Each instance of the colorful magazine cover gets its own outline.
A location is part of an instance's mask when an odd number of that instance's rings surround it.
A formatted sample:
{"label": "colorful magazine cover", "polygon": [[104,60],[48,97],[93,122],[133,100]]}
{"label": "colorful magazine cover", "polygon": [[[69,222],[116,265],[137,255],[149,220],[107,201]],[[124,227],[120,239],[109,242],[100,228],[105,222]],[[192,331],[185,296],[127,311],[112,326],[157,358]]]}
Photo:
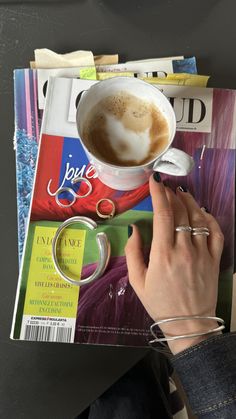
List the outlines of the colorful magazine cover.
{"label": "colorful magazine cover", "polygon": [[[25,234],[30,203],[33,180],[38,149],[39,136],[42,116],[46,94],[46,87],[49,76],[64,77],[79,77],[80,72],[80,68],[65,68],[61,69],[41,69],[37,70],[27,69],[18,69],[14,71],[15,125],[16,172],[17,192],[18,233],[18,249],[19,265],[22,256]],[[180,73],[184,72],[189,73],[197,73],[196,61],[195,57],[184,59],[169,59],[147,60],[136,63],[131,62],[127,64],[134,69],[148,70],[149,77],[152,74],[151,70],[156,69]],[[113,69],[109,64],[109,72]]]}
{"label": "colorful magazine cover", "polygon": [[[27,234],[18,285],[11,337],[15,339],[135,346],[147,346],[150,338],[150,325],[152,321],[139,301],[129,284],[124,249],[128,234],[127,226],[134,222],[139,225],[143,236],[147,255],[151,239],[152,223],[152,207],[147,184],[128,192],[117,191],[102,184],[85,156],[77,134],[76,125],[73,121],[73,106],[76,110],[76,99],[84,88],[84,80],[56,78],[51,78],[49,83],[46,106],[43,120],[42,133]],[[163,176],[165,183],[174,189],[180,184],[187,187],[201,205],[206,207],[217,219],[225,236],[225,245],[221,265],[218,314],[225,319],[229,328],[232,296],[234,224],[235,112],[236,91],[230,90],[197,88],[162,85],[174,108],[178,124],[178,129],[173,145],[192,155],[195,161],[195,166],[192,172],[186,177]],[[116,208],[116,216],[105,223],[99,223],[99,229],[106,231],[112,244],[112,255],[110,264],[102,277],[90,284],[79,287],[71,286],[58,276],[52,261],[52,240],[57,228],[63,220],[75,215],[85,215],[99,221],[96,211],[96,204],[100,198],[112,198]],[[69,228],[61,250],[61,264],[76,276],[86,276],[94,270],[96,260],[94,235],[77,225]],[[60,186],[76,187],[70,181],[79,175],[86,176],[93,185],[93,193],[86,198],[77,200],[75,204],[67,209],[57,205],[54,194]],[[82,184],[76,191],[83,194],[86,185]],[[70,196],[64,196],[65,202]],[[78,253],[79,242],[81,251]]]}
{"label": "colorful magazine cover", "polygon": [[30,202],[33,182],[38,149],[39,136],[42,116],[42,112],[38,110],[37,91],[37,71],[29,69],[20,69],[14,71],[14,91],[15,121],[14,146],[16,153],[16,174],[17,196],[18,234],[18,255],[20,263],[22,254],[27,223]]}

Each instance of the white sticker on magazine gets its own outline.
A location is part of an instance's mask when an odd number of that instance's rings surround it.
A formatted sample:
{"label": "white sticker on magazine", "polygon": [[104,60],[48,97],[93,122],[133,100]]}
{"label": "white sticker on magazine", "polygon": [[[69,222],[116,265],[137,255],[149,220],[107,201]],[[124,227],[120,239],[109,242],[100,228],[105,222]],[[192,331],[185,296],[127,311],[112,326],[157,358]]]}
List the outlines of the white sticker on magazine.
{"label": "white sticker on magazine", "polygon": [[204,88],[185,86],[156,85],[155,85],[160,91],[167,96],[174,110],[176,118],[177,127],[177,131],[200,132],[210,133],[212,126],[212,114],[213,92],[213,88]]}
{"label": "white sticker on magazine", "polygon": [[89,80],[73,79],[72,84],[70,101],[68,115],[68,121],[71,122],[75,123],[76,119],[76,111],[81,93],[84,91],[88,90],[92,85],[98,82],[99,81],[93,80]]}
{"label": "white sticker on magazine", "polygon": [[23,315],[21,327],[20,338],[22,340],[35,341],[50,342],[73,343],[74,341],[76,318],[50,317],[27,315]]}
{"label": "white sticker on magazine", "polygon": [[74,78],[79,77],[79,73],[80,69],[79,67],[74,67],[76,68],[68,68],[46,69],[39,69],[37,70],[38,90],[38,106],[41,111],[45,108],[45,102],[47,89],[48,81],[49,77],[63,77]]}

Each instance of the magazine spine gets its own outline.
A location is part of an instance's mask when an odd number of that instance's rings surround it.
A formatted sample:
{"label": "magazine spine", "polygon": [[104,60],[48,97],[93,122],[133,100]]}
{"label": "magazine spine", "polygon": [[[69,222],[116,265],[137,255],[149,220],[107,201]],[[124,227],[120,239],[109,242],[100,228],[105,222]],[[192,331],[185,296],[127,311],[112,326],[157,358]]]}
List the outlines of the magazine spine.
{"label": "magazine spine", "polygon": [[[29,215],[27,220],[27,224],[26,233],[24,244],[22,258],[20,266],[20,270],[17,285],[16,295],[14,307],[12,324],[11,329],[10,338],[14,340],[14,334],[17,312],[19,303],[20,291],[22,275],[23,268],[25,261],[25,257],[29,227],[30,221],[30,217],[33,199],[35,184],[35,182],[37,174],[37,170],[40,153],[41,138],[43,133],[46,128],[47,122],[47,114],[48,113],[44,112],[40,135],[38,155],[37,156],[37,160],[35,170],[31,199],[29,211]],[[46,106],[48,103],[47,109],[50,109],[51,93],[53,85],[54,78],[50,77],[48,85],[47,93],[46,98]]]}

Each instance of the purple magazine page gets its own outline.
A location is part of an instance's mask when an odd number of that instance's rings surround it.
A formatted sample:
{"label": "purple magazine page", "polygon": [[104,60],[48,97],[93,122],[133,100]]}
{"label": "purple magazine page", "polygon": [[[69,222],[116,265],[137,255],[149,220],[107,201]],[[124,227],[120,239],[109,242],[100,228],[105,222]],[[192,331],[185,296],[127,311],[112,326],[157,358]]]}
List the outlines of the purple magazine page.
{"label": "purple magazine page", "polygon": [[[231,90],[168,86],[159,86],[167,96],[173,105],[177,120],[177,130],[173,146],[183,150],[194,157],[195,167],[187,177],[178,177],[162,175],[164,182],[174,190],[180,185],[185,186],[195,197],[200,206],[206,207],[219,223],[224,234],[225,241],[220,270],[218,314],[224,318],[229,331],[231,315],[234,260],[234,215],[235,181],[236,91]],[[141,310],[137,300],[129,285],[125,258],[120,257],[116,275],[106,276],[101,284],[94,283],[94,285],[82,287],[80,293],[80,303],[78,310],[75,339],[79,342],[125,344],[129,344],[141,346],[147,344],[149,319]],[[151,209],[150,196],[138,203],[131,209],[122,213],[109,222],[112,225],[124,225],[127,219],[131,222],[138,222],[147,219],[147,209]],[[79,82],[75,81],[72,90],[73,101],[76,96],[75,91]],[[109,313],[109,324],[104,324],[104,313]],[[73,121],[73,112],[70,108],[70,117]]]}

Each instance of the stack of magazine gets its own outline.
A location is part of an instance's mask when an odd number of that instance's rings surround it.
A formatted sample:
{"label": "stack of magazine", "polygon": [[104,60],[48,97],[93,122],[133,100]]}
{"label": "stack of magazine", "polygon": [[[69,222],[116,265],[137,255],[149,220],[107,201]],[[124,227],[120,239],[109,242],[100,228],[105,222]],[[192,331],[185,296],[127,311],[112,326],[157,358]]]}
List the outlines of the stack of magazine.
{"label": "stack of magazine", "polygon": [[[208,78],[197,74],[196,58],[171,57],[160,59],[140,60],[122,63],[62,68],[16,69],[14,75],[15,129],[14,141],[16,156],[19,261],[20,269],[11,335],[13,339],[54,342],[120,345],[146,347],[150,338],[150,327],[152,320],[146,312],[129,284],[124,249],[128,236],[128,225],[136,222],[139,226],[148,252],[152,236],[152,206],[147,183],[132,191],[117,191],[101,183],[88,160],[80,143],[76,127],[76,109],[81,92],[106,78],[119,76],[138,77],[152,84],[166,95],[173,107],[177,122],[177,130],[173,146],[185,151],[195,159],[194,170],[187,177],[162,176],[165,183],[174,189],[179,185],[184,185],[194,195],[200,206],[206,207],[217,219],[225,236],[225,242],[220,271],[218,314],[225,319],[229,331],[232,318],[231,314],[232,304],[234,260],[235,139],[236,135],[236,91],[232,90],[206,87]],[[59,225],[65,220],[76,215],[88,216],[98,222],[100,230],[106,232],[111,244],[111,257],[109,265],[102,277],[91,283],[80,287],[70,284],[57,274],[52,258],[52,241]],[[75,225],[67,229],[65,240],[61,241],[60,253],[63,269],[77,277],[86,277],[94,271],[98,257],[94,231],[88,232],[84,227]],[[77,192],[81,186],[72,182],[76,176],[88,177],[94,191],[87,198],[79,199],[70,207],[57,206],[55,195],[59,188],[68,187]],[[103,222],[96,213],[96,203],[103,198],[111,199],[115,204],[116,216]],[[66,192],[61,199],[71,199]]]}

